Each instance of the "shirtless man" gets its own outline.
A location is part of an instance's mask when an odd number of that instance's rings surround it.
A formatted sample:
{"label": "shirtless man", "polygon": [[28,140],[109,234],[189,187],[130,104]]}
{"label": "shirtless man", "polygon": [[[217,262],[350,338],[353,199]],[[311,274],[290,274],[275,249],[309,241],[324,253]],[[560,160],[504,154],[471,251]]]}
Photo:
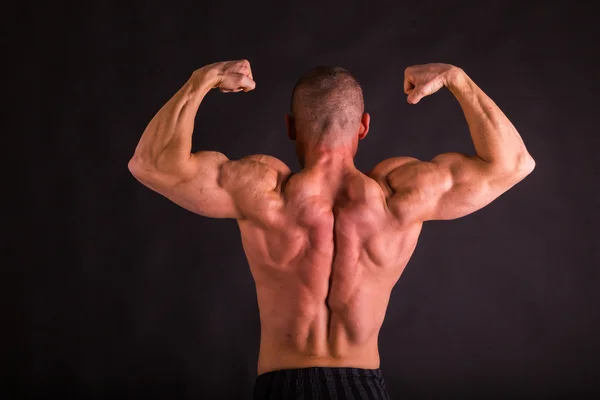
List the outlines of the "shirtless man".
{"label": "shirtless man", "polygon": [[370,116],[365,112],[361,87],[348,71],[334,67],[317,67],[300,78],[293,90],[291,113],[285,116],[288,135],[294,141],[302,171],[294,174],[283,162],[269,155],[253,155],[234,161],[215,151],[190,152],[195,116],[202,99],[213,88],[226,92],[250,91],[256,87],[248,60],[214,63],[196,70],[185,84],[150,121],[128,166],[132,174],[143,184],[194,213],[213,218],[236,218],[241,232],[242,243],[256,287],[261,327],[261,339],[254,399],[275,398],[388,399],[379,363],[378,338],[391,292],[412,255],[424,221],[457,219],[481,209],[527,176],[536,166],[516,129],[493,101],[460,68],[446,64],[413,65],[405,70],[404,90],[411,105],[447,86],[462,107],[477,154],[470,156],[454,153],[442,154],[427,162],[408,157],[397,157],[382,161],[365,175],[353,163],[359,140],[368,135]]}

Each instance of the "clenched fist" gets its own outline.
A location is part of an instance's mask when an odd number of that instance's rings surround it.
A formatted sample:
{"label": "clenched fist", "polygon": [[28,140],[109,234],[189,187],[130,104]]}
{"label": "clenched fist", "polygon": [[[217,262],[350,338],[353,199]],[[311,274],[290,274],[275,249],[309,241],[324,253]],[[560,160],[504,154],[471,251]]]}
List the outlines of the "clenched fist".
{"label": "clenched fist", "polygon": [[407,100],[409,104],[416,104],[423,98],[436,92],[442,87],[447,86],[450,75],[457,68],[449,64],[432,63],[407,67],[405,71],[404,88],[404,92],[408,95]]}
{"label": "clenched fist", "polygon": [[254,81],[249,61],[242,59],[242,60],[219,62],[205,66],[203,69],[210,71],[211,75],[213,78],[213,88],[217,88],[222,92],[237,92],[242,91],[247,92],[254,89],[256,85]]}

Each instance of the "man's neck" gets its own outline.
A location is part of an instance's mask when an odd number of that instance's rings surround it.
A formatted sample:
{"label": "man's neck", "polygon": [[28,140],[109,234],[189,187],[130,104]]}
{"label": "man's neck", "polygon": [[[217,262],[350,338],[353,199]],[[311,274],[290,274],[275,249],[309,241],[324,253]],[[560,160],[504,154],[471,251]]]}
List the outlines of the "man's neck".
{"label": "man's neck", "polygon": [[314,146],[306,150],[304,157],[304,170],[320,170],[332,175],[339,175],[356,169],[353,157],[352,152],[349,148],[337,146],[335,147],[322,146]]}

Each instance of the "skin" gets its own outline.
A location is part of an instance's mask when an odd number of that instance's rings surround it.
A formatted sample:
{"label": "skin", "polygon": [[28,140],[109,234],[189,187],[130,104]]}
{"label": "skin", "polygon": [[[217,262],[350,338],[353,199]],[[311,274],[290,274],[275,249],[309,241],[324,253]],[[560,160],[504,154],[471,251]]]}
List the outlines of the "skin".
{"label": "skin", "polygon": [[261,325],[261,335],[258,374],[280,369],[315,366],[379,368],[378,334],[384,320],[390,294],[413,253],[424,221],[457,219],[481,209],[531,173],[535,165],[516,129],[491,99],[459,68],[446,64],[427,64],[408,67],[405,72],[404,89],[409,103],[414,104],[445,86],[453,93],[463,109],[476,151],[474,156],[451,153],[442,154],[429,161],[421,161],[411,157],[396,157],[382,161],[366,174],[358,170],[353,161],[359,142],[369,131],[370,116],[365,113],[349,132],[330,132],[321,140],[311,139],[318,136],[299,130],[292,116],[286,115],[287,134],[295,143],[302,170],[295,174],[281,161],[269,155],[253,155],[234,161],[215,151],[191,152],[194,117],[203,98],[212,89],[230,92],[254,90],[255,86],[249,61],[241,60],[208,65],[195,71],[187,82],[161,109],[149,123],[129,164],[130,171],[141,183],[194,213],[213,218],[236,218],[240,230],[243,246],[256,286]]}

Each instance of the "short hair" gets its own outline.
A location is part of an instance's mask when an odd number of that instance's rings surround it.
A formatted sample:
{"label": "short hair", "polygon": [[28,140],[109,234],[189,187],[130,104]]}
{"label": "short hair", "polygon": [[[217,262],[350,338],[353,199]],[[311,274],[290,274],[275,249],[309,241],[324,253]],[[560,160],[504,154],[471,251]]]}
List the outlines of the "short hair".
{"label": "short hair", "polygon": [[322,134],[333,129],[344,130],[350,130],[359,124],[364,111],[363,91],[359,82],[349,71],[343,68],[334,66],[317,66],[300,77],[293,88],[291,102],[291,109],[292,115],[297,124],[315,134]]}

